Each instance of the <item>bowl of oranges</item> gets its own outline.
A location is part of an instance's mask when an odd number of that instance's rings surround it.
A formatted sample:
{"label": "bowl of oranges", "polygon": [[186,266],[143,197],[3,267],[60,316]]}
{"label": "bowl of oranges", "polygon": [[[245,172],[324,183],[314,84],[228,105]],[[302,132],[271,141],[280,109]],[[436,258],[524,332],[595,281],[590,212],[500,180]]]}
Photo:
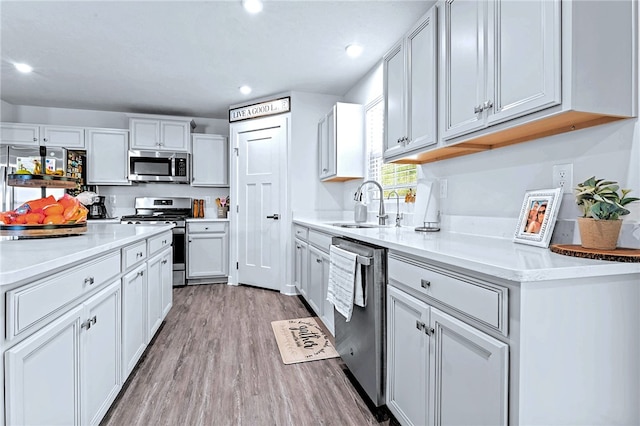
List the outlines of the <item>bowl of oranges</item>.
{"label": "bowl of oranges", "polygon": [[77,234],[86,232],[87,226],[86,221],[88,210],[75,197],[65,194],[57,200],[52,196],[31,200],[12,211],[0,212],[0,235],[4,236],[33,237],[60,236]]}

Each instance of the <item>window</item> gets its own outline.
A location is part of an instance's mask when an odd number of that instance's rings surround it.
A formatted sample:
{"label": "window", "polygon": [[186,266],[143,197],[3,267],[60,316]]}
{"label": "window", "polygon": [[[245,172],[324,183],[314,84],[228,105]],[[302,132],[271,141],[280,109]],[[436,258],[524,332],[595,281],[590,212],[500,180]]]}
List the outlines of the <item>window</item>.
{"label": "window", "polygon": [[[385,199],[395,189],[402,200],[411,188],[415,194],[417,179],[417,169],[416,165],[394,164],[383,164],[384,134],[384,104],[381,96],[366,107],[365,116],[365,132],[367,151],[367,179],[372,179],[380,182],[383,187]],[[372,185],[366,189],[370,199],[378,199],[379,195],[375,186]]]}

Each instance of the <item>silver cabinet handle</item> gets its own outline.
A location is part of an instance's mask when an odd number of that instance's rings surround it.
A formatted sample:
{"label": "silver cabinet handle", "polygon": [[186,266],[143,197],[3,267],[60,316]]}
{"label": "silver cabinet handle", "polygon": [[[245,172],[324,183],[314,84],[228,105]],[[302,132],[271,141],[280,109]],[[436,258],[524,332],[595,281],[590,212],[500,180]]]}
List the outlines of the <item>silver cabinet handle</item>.
{"label": "silver cabinet handle", "polygon": [[482,106],[483,111],[484,110],[493,107],[493,104],[491,100],[486,100]]}
{"label": "silver cabinet handle", "polygon": [[318,258],[316,258],[316,262],[318,263],[322,263],[322,259]]}
{"label": "silver cabinet handle", "polygon": [[37,142],[38,139],[34,137],[33,140],[35,142]]}
{"label": "silver cabinet handle", "polygon": [[272,215],[266,216],[267,219],[279,220],[279,214],[274,214]]}
{"label": "silver cabinet handle", "polygon": [[167,261],[165,258],[162,262],[162,264],[166,264],[167,262]]}
{"label": "silver cabinet handle", "polygon": [[89,321],[92,326],[96,324],[97,320],[97,317],[95,316],[93,316]]}
{"label": "silver cabinet handle", "polygon": [[43,138],[43,141],[46,142],[48,141],[48,138]]}
{"label": "silver cabinet handle", "polygon": [[477,113],[475,114],[482,112],[484,108],[483,107],[482,105],[479,105],[474,107],[474,113]]}
{"label": "silver cabinet handle", "polygon": [[141,276],[145,275],[144,274],[144,271],[139,271],[136,276],[136,277]]}
{"label": "silver cabinet handle", "polygon": [[425,288],[429,288],[431,283],[430,282],[430,281],[423,279],[421,279],[421,287],[427,289]]}
{"label": "silver cabinet handle", "polygon": [[416,321],[416,328],[421,331],[425,329],[425,324],[417,320]]}
{"label": "silver cabinet handle", "polygon": [[92,277],[88,277],[84,279],[84,283],[90,285],[94,284],[94,277],[90,276]]}
{"label": "silver cabinet handle", "polygon": [[209,230],[209,227],[205,227],[205,230]]}
{"label": "silver cabinet handle", "polygon": [[97,317],[96,316],[92,316],[94,317],[88,319],[84,322],[81,324],[81,328],[83,328],[87,330],[89,330],[93,324],[94,325],[97,321]]}
{"label": "silver cabinet handle", "polygon": [[323,168],[322,171],[322,172],[326,172],[329,170],[327,168]]}
{"label": "silver cabinet handle", "polygon": [[138,252],[137,254],[136,252],[136,258],[141,257],[143,257],[143,253],[142,252]]}

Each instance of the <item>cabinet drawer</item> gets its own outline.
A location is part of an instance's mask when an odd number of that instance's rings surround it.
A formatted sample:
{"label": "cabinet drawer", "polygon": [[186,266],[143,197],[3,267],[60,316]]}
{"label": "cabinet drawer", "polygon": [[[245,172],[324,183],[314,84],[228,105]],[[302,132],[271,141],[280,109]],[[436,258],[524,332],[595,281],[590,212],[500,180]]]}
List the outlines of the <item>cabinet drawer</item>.
{"label": "cabinet drawer", "polygon": [[9,339],[18,335],[31,327],[38,322],[72,301],[98,287],[120,273],[121,258],[119,251],[95,261],[55,275],[51,278],[39,281],[31,285],[7,292],[7,330]]}
{"label": "cabinet drawer", "polygon": [[309,230],[308,241],[322,250],[328,253],[330,249],[332,237],[331,235],[320,232],[313,230]]}
{"label": "cabinet drawer", "polygon": [[507,335],[506,329],[508,302],[507,297],[508,293],[507,288],[425,264],[409,259],[390,254],[388,261],[388,273],[389,281],[402,284],[431,299],[441,303],[466,316],[478,321]]}
{"label": "cabinet drawer", "polygon": [[125,271],[129,269],[136,264],[143,260],[147,258],[147,250],[146,241],[143,241],[136,243],[122,249],[123,253],[122,255],[123,259],[123,270]]}
{"label": "cabinet drawer", "polygon": [[308,239],[308,232],[309,232],[308,228],[298,225],[294,225],[294,236],[305,241]]}
{"label": "cabinet drawer", "polygon": [[225,232],[226,230],[227,222],[188,222],[188,233],[211,232]]}
{"label": "cabinet drawer", "polygon": [[160,235],[153,237],[148,240],[148,251],[150,257],[164,248],[170,246],[172,242],[172,232],[168,231]]}

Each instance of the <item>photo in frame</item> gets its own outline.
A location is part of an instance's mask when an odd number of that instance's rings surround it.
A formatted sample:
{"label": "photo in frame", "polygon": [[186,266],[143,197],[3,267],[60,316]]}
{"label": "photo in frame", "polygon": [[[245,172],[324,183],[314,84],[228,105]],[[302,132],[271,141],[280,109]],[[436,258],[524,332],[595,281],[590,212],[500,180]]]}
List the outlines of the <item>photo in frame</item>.
{"label": "photo in frame", "polygon": [[548,248],[559,211],[562,198],[562,188],[556,188],[554,189],[549,189],[526,191],[514,237],[514,242]]}

